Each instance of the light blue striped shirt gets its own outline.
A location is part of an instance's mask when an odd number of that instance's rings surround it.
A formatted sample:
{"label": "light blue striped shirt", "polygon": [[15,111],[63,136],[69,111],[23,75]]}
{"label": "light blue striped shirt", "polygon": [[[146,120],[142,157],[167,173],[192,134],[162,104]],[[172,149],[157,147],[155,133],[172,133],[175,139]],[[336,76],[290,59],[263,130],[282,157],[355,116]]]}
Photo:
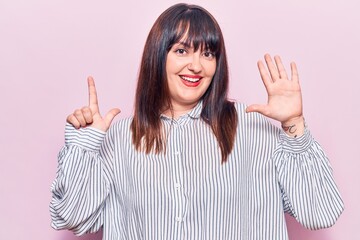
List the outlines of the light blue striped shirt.
{"label": "light blue striped shirt", "polygon": [[234,148],[225,164],[221,164],[221,154],[217,141],[210,128],[200,117],[202,105],[201,101],[192,111],[176,120],[163,116],[162,121],[167,138],[166,152],[161,154],[147,154],[135,150],[132,143],[130,130],[131,118],[121,120],[111,126],[107,133],[91,128],[76,130],[70,125],[66,125],[65,144],[59,154],[59,165],[56,178],[51,188],[53,196],[50,206],[53,229],[70,229],[78,235],[96,231],[103,227],[103,240],[155,239],[176,240],[240,239],[283,240],[288,239],[284,212],[288,212],[304,226],[313,230],[332,226],[343,210],[343,203],[336,186],[328,160],[318,143],[314,140],[307,128],[303,136],[296,138],[289,137],[281,130],[270,124],[262,115],[255,113],[245,113],[245,104],[234,103],[238,114],[238,123]]}

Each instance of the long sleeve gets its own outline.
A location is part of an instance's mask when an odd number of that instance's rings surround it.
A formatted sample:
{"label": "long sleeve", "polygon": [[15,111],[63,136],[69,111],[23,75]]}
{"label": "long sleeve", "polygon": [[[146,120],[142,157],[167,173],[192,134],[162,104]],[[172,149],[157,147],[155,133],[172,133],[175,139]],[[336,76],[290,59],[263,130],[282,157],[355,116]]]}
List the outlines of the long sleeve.
{"label": "long sleeve", "polygon": [[95,232],[102,226],[103,220],[103,213],[110,190],[112,182],[112,172],[111,168],[112,150],[111,137],[100,131],[93,128],[85,128],[77,130],[67,123],[65,131],[65,145],[61,150],[58,156],[58,165],[57,176],[51,187],[52,195],[52,199],[50,205],[50,209],[52,220],[52,227],[57,230],[62,229],[68,229],[73,231],[77,235],[81,235],[88,232]]}
{"label": "long sleeve", "polygon": [[333,178],[331,166],[328,159],[318,143],[313,139],[307,128],[304,135],[298,138],[290,138],[283,132],[280,133],[280,143],[274,154],[274,159],[278,173],[279,182],[283,195],[284,206],[285,210],[293,216],[305,227],[311,229],[318,229],[332,226],[343,211],[344,206],[338,190]]}
{"label": "long sleeve", "polygon": [[59,155],[59,169],[52,187],[53,197],[51,204],[52,224],[55,229],[71,229],[78,235],[88,232],[93,232],[102,227],[104,240],[151,239],[183,239],[196,240],[200,239],[255,240],[259,239],[278,240],[288,240],[287,228],[283,210],[293,215],[304,227],[315,229],[331,226],[336,221],[343,209],[343,204],[333,178],[329,162],[323,151],[307,129],[303,136],[294,139],[289,137],[280,129],[271,124],[263,115],[255,113],[246,113],[244,104],[236,104],[239,118],[234,147],[225,164],[221,164],[221,155],[217,140],[209,126],[200,117],[202,106],[198,105],[188,114],[177,119],[161,118],[166,136],[166,152],[162,154],[147,154],[136,150],[131,141],[131,118],[124,119],[116,123],[105,133],[89,128],[77,130],[67,125],[66,134],[66,143]]}

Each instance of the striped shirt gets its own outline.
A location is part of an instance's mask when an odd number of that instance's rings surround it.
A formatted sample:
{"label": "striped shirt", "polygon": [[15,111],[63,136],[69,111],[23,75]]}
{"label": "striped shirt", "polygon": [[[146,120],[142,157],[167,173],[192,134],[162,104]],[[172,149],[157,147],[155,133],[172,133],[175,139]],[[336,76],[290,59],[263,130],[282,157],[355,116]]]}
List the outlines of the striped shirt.
{"label": "striped shirt", "polygon": [[332,226],[343,210],[343,203],[336,186],[328,160],[318,143],[313,138],[307,128],[301,137],[291,138],[280,129],[269,123],[265,117],[256,113],[245,113],[245,104],[235,103],[239,121],[237,127],[234,147],[226,163],[221,164],[221,152],[216,139],[211,129],[200,117],[202,106],[201,101],[192,111],[176,120],[164,116],[160,117],[167,136],[166,152],[159,154],[147,154],[137,151],[132,144],[130,126],[132,118],[123,119],[112,125],[106,133],[93,128],[84,128],[77,130],[68,124],[65,133],[65,145],[59,153],[59,165],[56,178],[51,187],[53,196],[50,206],[53,229],[70,229],[77,235],[96,231],[103,227],[103,240],[155,239],[174,240],[242,239],[281,240],[288,239],[284,212],[288,212],[307,228],[318,229]]}

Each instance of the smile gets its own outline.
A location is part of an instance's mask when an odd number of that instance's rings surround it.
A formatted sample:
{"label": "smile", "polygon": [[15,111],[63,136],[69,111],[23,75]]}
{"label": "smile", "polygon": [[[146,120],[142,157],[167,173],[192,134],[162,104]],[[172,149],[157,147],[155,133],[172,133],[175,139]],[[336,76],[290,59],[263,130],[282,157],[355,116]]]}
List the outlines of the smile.
{"label": "smile", "polygon": [[180,75],[181,78],[186,81],[190,82],[195,83],[199,81],[200,81],[201,77],[197,76],[192,76],[194,77]]}

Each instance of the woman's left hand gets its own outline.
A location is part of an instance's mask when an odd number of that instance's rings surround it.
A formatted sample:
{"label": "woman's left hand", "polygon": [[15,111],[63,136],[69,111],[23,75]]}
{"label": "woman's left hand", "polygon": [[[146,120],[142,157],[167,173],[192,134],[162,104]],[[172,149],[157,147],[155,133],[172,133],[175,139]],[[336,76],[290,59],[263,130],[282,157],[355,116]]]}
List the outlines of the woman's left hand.
{"label": "woman's left hand", "polygon": [[279,56],[274,56],[275,64],[270,55],[266,53],[265,58],[267,69],[262,61],[258,61],[258,66],[261,77],[268,94],[268,103],[265,105],[254,104],[247,107],[246,112],[258,112],[268,117],[284,123],[288,121],[302,116],[302,97],[297,68],[294,62],[291,63],[291,79],[289,79]]}
{"label": "woman's left hand", "polygon": [[266,54],[264,57],[267,66],[267,70],[261,59],[258,63],[259,72],[268,94],[268,103],[265,105],[254,104],[247,107],[246,112],[258,112],[268,117],[281,122],[284,129],[293,125],[303,125],[302,98],[297,68],[294,62],[290,63],[291,69],[291,79],[289,79],[279,56],[274,56],[275,64],[270,55]]}

